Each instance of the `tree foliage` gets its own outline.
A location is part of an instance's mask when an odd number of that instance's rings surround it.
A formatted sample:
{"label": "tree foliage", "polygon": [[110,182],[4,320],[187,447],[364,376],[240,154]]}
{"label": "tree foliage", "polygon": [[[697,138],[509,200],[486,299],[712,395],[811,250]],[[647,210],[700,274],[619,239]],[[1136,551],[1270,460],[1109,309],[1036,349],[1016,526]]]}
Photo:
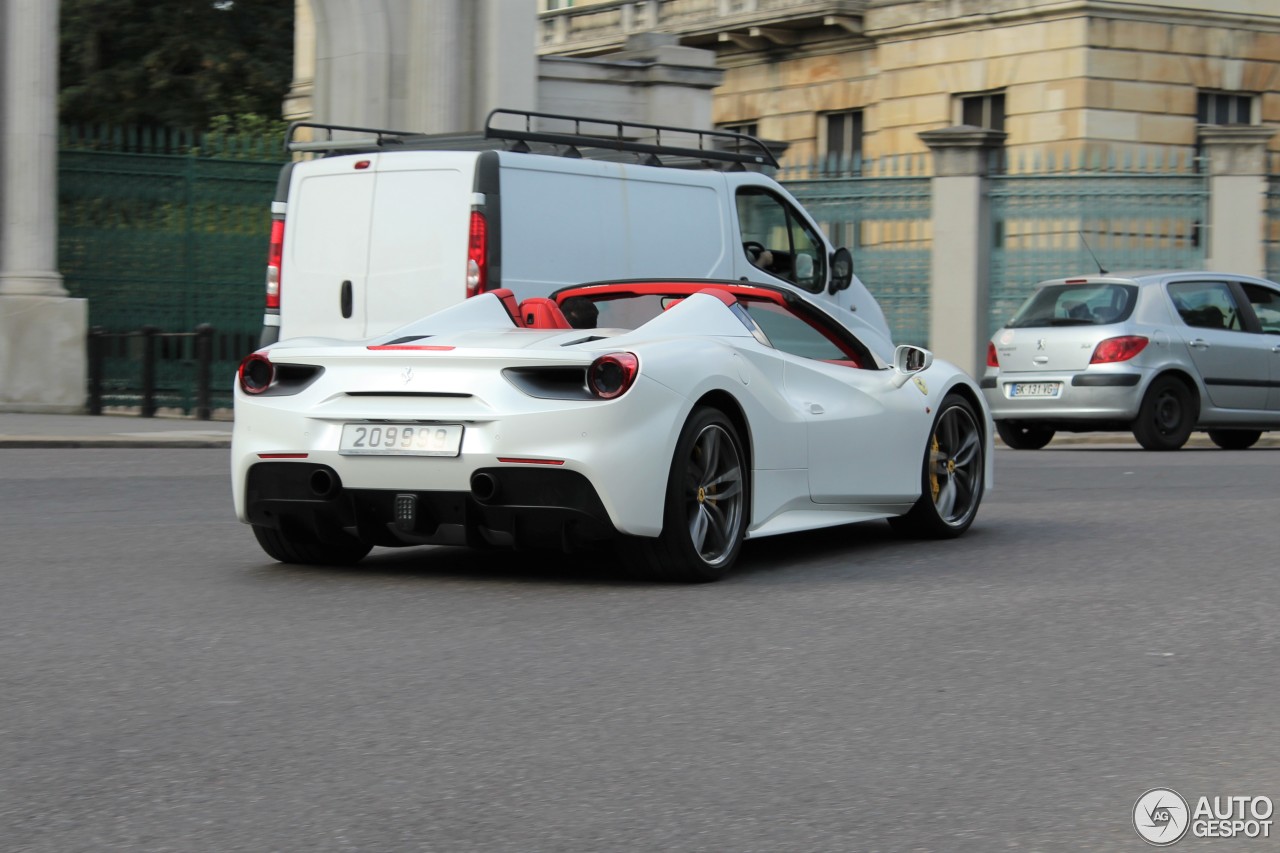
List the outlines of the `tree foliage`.
{"label": "tree foliage", "polygon": [[294,0],[61,0],[60,112],[63,121],[208,130],[215,115],[278,117],[292,77]]}

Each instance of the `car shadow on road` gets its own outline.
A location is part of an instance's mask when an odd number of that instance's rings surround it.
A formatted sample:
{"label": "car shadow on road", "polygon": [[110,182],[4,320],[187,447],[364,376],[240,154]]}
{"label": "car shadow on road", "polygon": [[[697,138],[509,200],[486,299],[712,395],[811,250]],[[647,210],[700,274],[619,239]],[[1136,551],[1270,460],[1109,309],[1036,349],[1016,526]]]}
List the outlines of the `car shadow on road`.
{"label": "car shadow on road", "polygon": [[477,583],[516,583],[603,586],[652,585],[652,581],[628,575],[610,549],[570,554],[546,550],[486,550],[464,547],[423,547],[377,548],[359,563],[351,566],[303,566],[266,563],[263,568],[271,573],[303,573],[310,578],[355,579],[373,577],[405,579],[461,581]]}
{"label": "car shadow on road", "polygon": [[[611,548],[564,555],[556,551],[518,551],[428,546],[401,549],[377,548],[356,566],[314,567],[263,563],[260,576],[277,579],[318,578],[353,581],[363,578],[386,578],[474,583],[567,585],[593,587],[679,587],[684,585],[651,579],[626,568]],[[954,543],[918,541],[900,537],[885,522],[871,521],[746,541],[735,569],[719,584],[802,584],[810,580],[855,579],[894,575],[939,566],[939,549],[954,548]],[[965,537],[982,537],[980,524]]]}

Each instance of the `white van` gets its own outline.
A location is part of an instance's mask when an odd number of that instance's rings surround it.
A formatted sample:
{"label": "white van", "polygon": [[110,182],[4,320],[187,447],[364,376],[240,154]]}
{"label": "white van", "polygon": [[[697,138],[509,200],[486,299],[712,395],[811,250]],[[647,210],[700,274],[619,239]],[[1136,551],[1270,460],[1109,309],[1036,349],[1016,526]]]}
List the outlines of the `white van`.
{"label": "white van", "polygon": [[[452,139],[303,122],[290,127],[289,148],[323,153],[321,157],[284,166],[274,202],[262,345],[295,336],[318,336],[354,340],[368,338],[487,290],[509,288],[519,300],[593,280],[663,277],[737,279],[794,287],[821,296],[854,313],[855,324],[877,334],[891,353],[891,337],[879,306],[853,274],[850,252],[834,248],[794,198],[774,180],[744,165],[778,165],[761,141],[737,134],[497,110],[487,120],[484,138]],[[293,141],[303,126],[328,135],[325,141]],[[583,123],[607,126],[610,133],[581,133]],[[525,127],[512,129],[494,125],[514,118]],[[531,143],[556,153],[532,153]],[[335,140],[337,134],[356,134],[359,139]]]}

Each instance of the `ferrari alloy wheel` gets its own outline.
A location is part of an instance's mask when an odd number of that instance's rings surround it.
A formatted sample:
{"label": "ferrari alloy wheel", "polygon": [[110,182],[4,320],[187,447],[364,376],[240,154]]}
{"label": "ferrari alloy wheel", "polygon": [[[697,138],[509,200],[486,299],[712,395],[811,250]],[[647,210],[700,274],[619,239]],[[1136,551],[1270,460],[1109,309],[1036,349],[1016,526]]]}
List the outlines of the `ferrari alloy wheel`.
{"label": "ferrari alloy wheel", "polygon": [[924,538],[953,538],[965,532],[975,518],[983,493],[985,465],[985,441],[972,405],[960,395],[949,395],[942,403],[924,452],[921,497],[906,515],[889,520],[895,529],[907,534]]}
{"label": "ferrari alloy wheel", "polygon": [[1231,450],[1241,450],[1250,448],[1261,438],[1261,430],[1232,430],[1208,430],[1208,436],[1213,443],[1220,448]]}
{"label": "ferrari alloy wheel", "polygon": [[254,524],[252,529],[262,549],[272,558],[283,563],[310,565],[353,565],[369,553],[371,546],[342,533],[333,541],[323,541],[301,530],[278,529]]}
{"label": "ferrari alloy wheel", "polygon": [[1033,424],[1007,421],[996,421],[996,428],[999,435],[1005,445],[1014,450],[1037,450],[1046,446],[1054,438],[1055,430]]}
{"label": "ferrari alloy wheel", "polygon": [[744,537],[747,515],[747,464],[737,429],[719,410],[702,408],[694,411],[677,441],[668,481],[662,534],[656,539],[629,540],[624,547],[650,577],[688,582],[709,582],[723,577],[737,559]]}
{"label": "ferrari alloy wheel", "polygon": [[1181,448],[1188,439],[1197,419],[1197,414],[1191,394],[1183,383],[1171,376],[1165,375],[1156,379],[1147,390],[1132,428],[1135,438],[1146,450],[1176,450]]}

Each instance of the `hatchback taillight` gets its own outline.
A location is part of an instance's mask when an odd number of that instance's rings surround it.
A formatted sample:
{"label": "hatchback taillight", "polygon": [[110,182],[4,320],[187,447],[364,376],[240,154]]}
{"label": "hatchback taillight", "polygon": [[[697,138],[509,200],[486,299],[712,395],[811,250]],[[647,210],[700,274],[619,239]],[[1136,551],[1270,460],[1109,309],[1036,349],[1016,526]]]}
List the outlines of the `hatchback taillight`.
{"label": "hatchback taillight", "polygon": [[997,352],[993,342],[989,341],[987,345],[986,358],[986,366],[999,368],[999,364]]}
{"label": "hatchback taillight", "polygon": [[472,211],[470,219],[466,281],[466,291],[468,298],[485,292],[488,283],[487,276],[487,223],[483,214],[478,211]]}
{"label": "hatchback taillight", "polygon": [[633,385],[638,373],[638,359],[633,353],[619,352],[600,356],[589,367],[587,377],[588,390],[596,397],[607,400],[619,397]]}
{"label": "hatchback taillight", "polygon": [[270,387],[275,378],[275,368],[265,353],[252,353],[241,362],[238,371],[238,378],[240,387],[245,393],[253,395],[261,394]]}
{"label": "hatchback taillight", "polygon": [[1096,347],[1090,360],[1090,364],[1114,363],[1128,360],[1136,356],[1147,346],[1149,339],[1143,336],[1135,336],[1131,335],[1111,338],[1101,341]]}
{"label": "hatchback taillight", "polygon": [[271,228],[266,275],[266,308],[271,309],[280,309],[280,289],[282,278],[282,252],[285,223],[284,219],[277,219],[272,222]]}

